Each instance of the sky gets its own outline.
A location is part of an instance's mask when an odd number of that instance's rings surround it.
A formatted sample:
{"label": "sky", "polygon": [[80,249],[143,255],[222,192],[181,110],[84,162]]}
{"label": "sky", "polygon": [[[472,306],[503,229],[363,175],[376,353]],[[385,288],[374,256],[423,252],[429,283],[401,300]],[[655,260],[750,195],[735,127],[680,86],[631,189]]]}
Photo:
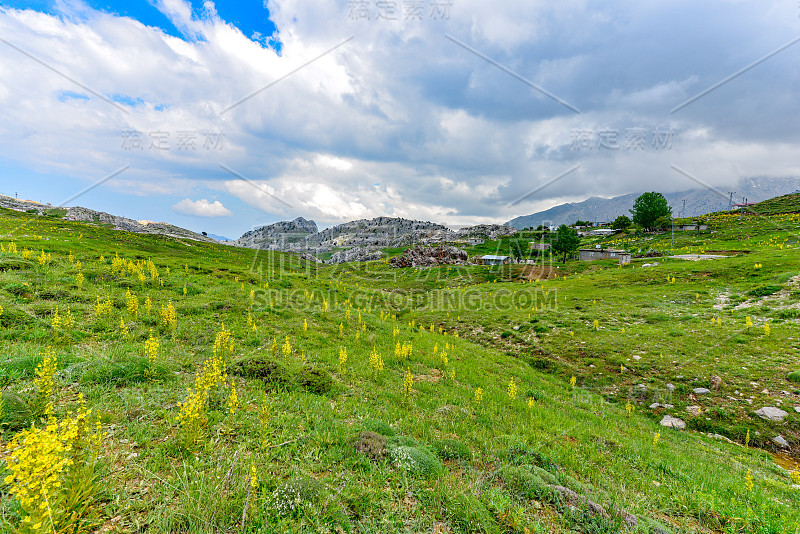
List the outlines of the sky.
{"label": "sky", "polygon": [[725,188],[744,178],[800,176],[797,146],[800,139],[800,7],[795,0],[749,2],[737,0],[642,2],[431,0],[280,0],[227,2],[168,0],[37,0],[24,2],[0,0],[0,193],[48,203],[83,206],[141,220],[166,221],[187,228],[235,238],[253,227],[302,216],[325,226],[384,215],[434,221],[454,227],[484,223],[500,223],[562,203],[650,190],[669,192],[705,187]]}

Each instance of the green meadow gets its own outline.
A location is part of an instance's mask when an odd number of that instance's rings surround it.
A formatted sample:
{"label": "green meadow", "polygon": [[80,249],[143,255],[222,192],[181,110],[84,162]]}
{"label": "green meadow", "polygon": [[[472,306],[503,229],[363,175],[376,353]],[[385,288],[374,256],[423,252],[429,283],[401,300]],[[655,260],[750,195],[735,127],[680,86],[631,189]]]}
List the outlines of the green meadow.
{"label": "green meadow", "polygon": [[[136,234],[44,216],[0,210],[0,372],[3,481],[0,491],[0,532],[273,532],[440,533],[659,532],[787,533],[800,531],[800,475],[792,462],[800,447],[800,368],[798,326],[800,315],[800,222],[792,196],[782,203],[773,200],[760,214],[709,214],[709,231],[675,232],[675,254],[723,253],[723,258],[696,262],[657,256],[621,266],[612,261],[551,263],[541,266],[391,268],[387,261],[336,265],[306,264],[299,256]],[[672,235],[632,233],[583,239],[582,245],[624,248],[636,254],[673,251]],[[470,253],[505,251],[520,246],[520,237],[485,243]],[[754,413],[765,405],[789,412],[782,422],[765,420]],[[659,425],[666,414],[685,421],[684,431]],[[772,440],[779,434],[790,444],[784,449]]]}

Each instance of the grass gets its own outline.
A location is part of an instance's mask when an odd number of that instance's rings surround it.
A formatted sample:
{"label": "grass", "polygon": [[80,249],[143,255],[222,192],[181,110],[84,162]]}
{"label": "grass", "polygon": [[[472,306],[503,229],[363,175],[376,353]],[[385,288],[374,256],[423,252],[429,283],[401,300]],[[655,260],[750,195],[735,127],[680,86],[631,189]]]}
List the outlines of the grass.
{"label": "grass", "polygon": [[[796,389],[798,300],[796,245],[800,222],[795,214],[756,216],[710,215],[711,231],[676,235],[676,251],[749,250],[720,260],[693,262],[662,258],[655,267],[617,266],[612,261],[559,263],[555,278],[532,281],[526,266],[391,269],[385,261],[326,267],[301,261],[298,256],[121,232],[94,225],[2,210],[0,221],[0,336],[3,442],[34,422],[25,408],[33,395],[34,371],[48,345],[58,357],[54,411],[59,418],[74,410],[80,392],[103,427],[101,498],[105,531],[138,532],[619,532],[796,532],[800,518],[790,474],[772,460],[773,436],[780,432],[796,450],[800,435],[799,396]],[[175,418],[224,325],[233,342],[224,389],[207,404],[198,440],[188,445]],[[634,250],[668,250],[670,235],[627,234],[610,238],[585,238],[581,245],[607,244]],[[21,512],[4,486],[0,490],[0,532],[13,532]],[[753,412],[762,406],[782,406],[790,415],[781,423],[764,421]],[[140,277],[126,263],[152,260],[163,283]],[[144,343],[152,331],[161,343],[153,367],[144,355]],[[682,432],[658,426],[666,413],[684,419],[689,429]],[[172,301],[178,315],[175,329],[164,325],[160,311]],[[224,399],[235,383],[240,407],[231,413]],[[75,319],[71,327],[52,327],[56,310]],[[127,290],[140,299],[136,315],[127,309]],[[95,315],[98,297],[111,303],[107,314]],[[583,499],[572,502],[554,487],[567,488]],[[397,343],[412,345],[410,357],[395,353]],[[636,515],[638,526],[628,527],[621,511]],[[370,365],[373,351],[381,356],[382,370]],[[605,515],[591,511],[586,499],[603,507]],[[114,270],[116,256],[126,261],[125,271]],[[748,468],[755,480],[752,491],[745,486]],[[692,392],[697,386],[712,389],[705,397]],[[700,416],[689,415],[687,406],[701,406]],[[41,250],[53,258],[39,264]],[[508,396],[511,381],[518,395]]]}

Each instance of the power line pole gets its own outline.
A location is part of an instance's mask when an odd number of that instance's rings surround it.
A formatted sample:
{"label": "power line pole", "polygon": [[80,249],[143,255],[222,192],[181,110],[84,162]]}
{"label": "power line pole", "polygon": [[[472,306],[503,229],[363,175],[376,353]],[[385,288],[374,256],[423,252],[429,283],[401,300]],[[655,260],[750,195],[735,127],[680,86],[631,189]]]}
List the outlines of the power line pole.
{"label": "power line pole", "polygon": [[729,192],[730,197],[729,198],[729,204],[728,211],[730,211],[732,209],[733,205],[732,196],[737,192]]}

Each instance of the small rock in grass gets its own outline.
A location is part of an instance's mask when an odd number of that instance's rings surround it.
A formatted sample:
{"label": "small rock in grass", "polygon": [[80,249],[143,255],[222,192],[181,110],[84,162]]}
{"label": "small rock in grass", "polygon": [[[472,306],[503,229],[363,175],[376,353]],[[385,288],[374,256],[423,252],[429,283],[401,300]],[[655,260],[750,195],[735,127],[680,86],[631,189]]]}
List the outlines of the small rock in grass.
{"label": "small rock in grass", "polygon": [[763,407],[755,412],[758,416],[765,420],[777,422],[781,422],[788,414],[788,413],[776,407]]}
{"label": "small rock in grass", "polygon": [[773,436],[772,441],[784,448],[789,448],[789,444],[786,440],[782,435],[778,435],[774,437]]}
{"label": "small rock in grass", "polygon": [[671,391],[673,391],[675,390],[675,386],[673,384],[669,383],[667,383],[666,386],[667,389]]}
{"label": "small rock in grass", "polygon": [[684,421],[678,418],[669,415],[665,415],[660,422],[660,425],[665,427],[672,428],[680,430],[685,429],[686,425]]}
{"label": "small rock in grass", "polygon": [[800,406],[795,406],[794,409],[795,412],[800,413]]}
{"label": "small rock in grass", "polygon": [[711,386],[714,388],[718,388],[722,383],[722,379],[718,376],[716,375],[712,375],[710,379]]}
{"label": "small rock in grass", "polygon": [[657,403],[653,403],[648,407],[651,409],[656,409],[662,407],[662,406],[660,403],[656,402]]}
{"label": "small rock in grass", "polygon": [[706,388],[698,387],[699,388],[694,388],[693,391],[696,395],[706,395],[710,393],[710,390]]}
{"label": "small rock in grass", "polygon": [[699,416],[700,414],[700,407],[696,405],[692,405],[694,406],[687,406],[686,409],[687,413],[688,413],[693,416]]}

